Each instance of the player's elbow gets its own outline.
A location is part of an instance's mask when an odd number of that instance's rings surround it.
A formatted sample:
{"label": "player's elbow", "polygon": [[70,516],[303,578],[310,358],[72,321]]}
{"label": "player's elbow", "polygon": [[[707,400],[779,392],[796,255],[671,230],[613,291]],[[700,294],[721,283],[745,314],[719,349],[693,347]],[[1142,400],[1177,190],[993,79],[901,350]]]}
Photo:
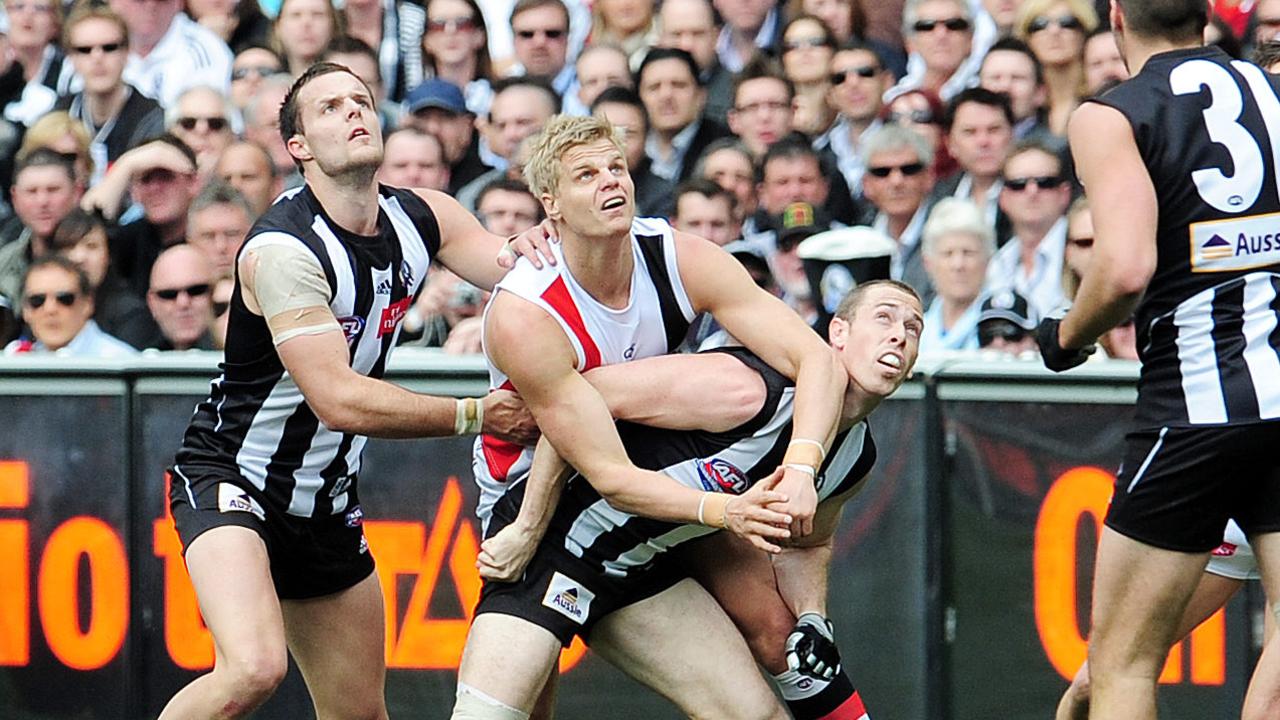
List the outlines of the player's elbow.
{"label": "player's elbow", "polygon": [[366,434],[362,416],[356,408],[356,399],[345,385],[339,384],[319,391],[306,394],[307,403],[319,422],[328,430],[339,433],[358,434]]}

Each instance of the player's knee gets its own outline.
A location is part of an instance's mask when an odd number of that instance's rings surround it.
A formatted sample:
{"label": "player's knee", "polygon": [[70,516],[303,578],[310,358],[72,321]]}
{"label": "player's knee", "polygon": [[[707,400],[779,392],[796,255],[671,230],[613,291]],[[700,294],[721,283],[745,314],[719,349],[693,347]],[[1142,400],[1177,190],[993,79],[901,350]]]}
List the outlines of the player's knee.
{"label": "player's knee", "polygon": [[768,613],[752,617],[747,626],[739,628],[757,662],[773,674],[785,671],[787,667],[785,655],[786,641],[794,626],[796,620],[788,613]]}
{"label": "player's knee", "polygon": [[245,702],[256,706],[267,700],[282,683],[287,672],[287,655],[283,652],[276,652],[263,650],[228,658],[222,669],[228,675],[236,694]]}

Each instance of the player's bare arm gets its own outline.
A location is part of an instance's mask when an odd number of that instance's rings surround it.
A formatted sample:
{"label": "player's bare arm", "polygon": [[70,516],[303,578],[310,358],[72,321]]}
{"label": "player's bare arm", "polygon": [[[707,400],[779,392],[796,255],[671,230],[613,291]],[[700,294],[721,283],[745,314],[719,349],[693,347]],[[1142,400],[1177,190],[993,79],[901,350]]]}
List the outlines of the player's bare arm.
{"label": "player's bare arm", "polygon": [[[262,252],[251,249],[241,255],[239,267],[243,295],[249,311],[266,315],[280,358],[319,420],[332,430],[373,436],[399,438],[454,435],[457,430],[457,399],[416,394],[393,384],[359,374],[350,367],[348,341],[327,303],[328,288],[314,281],[310,289],[300,287],[310,273],[300,268],[279,265],[297,263],[301,255],[287,256],[265,247]],[[491,415],[484,430],[517,441],[530,441],[537,431],[527,419],[515,419],[505,404]],[[272,290],[263,284],[260,304],[257,279],[291,277],[290,286]],[[495,398],[495,404],[516,402],[505,398]]]}
{"label": "player's bare arm", "polygon": [[1059,326],[1059,343],[1064,348],[1079,348],[1093,343],[1100,335],[1131,316],[1154,272],[1156,261],[1157,197],[1128,122],[1118,110],[1095,103],[1086,103],[1073,113],[1068,130],[1076,168],[1088,194],[1095,228],[1094,254],[1072,307]]}
{"label": "player's bare arm", "polygon": [[785,509],[796,518],[791,530],[796,537],[810,534],[817,501],[813,480],[833,437],[848,379],[834,351],[780,300],[757,287],[739,263],[721,249],[702,239],[678,231],[675,236],[682,278],[696,312],[710,312],[728,332],[775,369],[795,381],[795,417],[791,443],[784,462],[786,472],[779,487],[793,499]]}
{"label": "player's bare arm", "polygon": [[[738,496],[704,493],[684,486],[659,473],[641,470],[630,463],[604,399],[576,369],[573,349],[554,320],[534,305],[502,291],[495,298],[486,319],[487,349],[494,364],[506,373],[527,404],[542,431],[569,464],[576,468],[611,505],[622,511],[671,522],[707,524],[726,527],[764,549],[777,549],[768,539],[786,538],[790,517],[764,507],[770,503],[784,501],[785,496],[766,488]],[[538,363],[526,362],[529,357],[540,358]]]}
{"label": "player's bare arm", "polygon": [[517,518],[491,537],[483,541],[476,565],[484,579],[513,582],[520,577],[545,533],[566,482],[572,471],[544,436],[538,441]]}
{"label": "player's bare arm", "polygon": [[472,284],[490,291],[509,269],[510,264],[502,264],[503,259],[513,264],[515,255],[526,256],[536,267],[541,267],[540,258],[553,258],[546,237],[528,233],[517,236],[509,246],[506,239],[487,231],[474,215],[464,209],[453,197],[438,191],[426,189],[414,189],[415,193],[428,203],[437,219],[441,239],[437,259],[455,273]]}

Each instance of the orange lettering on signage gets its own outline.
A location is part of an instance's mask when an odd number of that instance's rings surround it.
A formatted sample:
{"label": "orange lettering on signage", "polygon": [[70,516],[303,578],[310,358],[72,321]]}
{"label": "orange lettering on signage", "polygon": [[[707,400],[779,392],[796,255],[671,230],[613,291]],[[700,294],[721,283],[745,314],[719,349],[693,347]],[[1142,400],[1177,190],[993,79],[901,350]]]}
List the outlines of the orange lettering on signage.
{"label": "orange lettering on signage", "polygon": [[[1078,552],[1078,525],[1085,515],[1092,519],[1097,538],[1101,536],[1103,523],[1115,480],[1113,474],[1095,467],[1077,467],[1063,474],[1051,487],[1042,504],[1035,530],[1034,553],[1034,604],[1036,625],[1047,659],[1063,679],[1071,679],[1087,657],[1087,640],[1079,625],[1080,594],[1076,585]],[[1191,682],[1198,685],[1222,685],[1225,681],[1225,613],[1221,610],[1194,630],[1190,636]],[[1183,682],[1183,642],[1172,647],[1159,679],[1162,684]]]}
{"label": "orange lettering on signage", "polygon": [[[73,518],[59,526],[48,539],[41,562],[38,581],[39,614],[47,643],[54,655],[67,666],[75,669],[90,670],[102,667],[115,657],[123,645],[129,619],[129,577],[126,557],[121,540],[106,523],[96,518],[82,516]],[[86,559],[89,572],[90,590],[88,594],[89,619],[87,629],[80,628],[80,604],[79,571],[82,556]]]}
{"label": "orange lettering on signage", "polygon": [[[194,590],[185,566],[180,539],[174,527],[169,507],[166,501],[164,517],[153,522],[153,553],[164,562],[164,635],[166,648],[171,659],[178,666],[187,670],[206,670],[213,667],[215,655],[212,636],[203,622]],[[169,485],[172,481],[171,474],[165,473],[165,498],[169,498]]]}
{"label": "orange lettering on signage", "polygon": [[[387,521],[366,521],[365,533],[376,560],[385,603],[388,668],[457,669],[474,608],[479,599],[481,580],[475,565],[479,547],[474,523],[462,516],[462,493],[456,477],[449,477],[428,534],[422,523]],[[430,606],[447,560],[448,571],[463,618],[431,618]],[[566,670],[580,660],[586,649],[579,641],[561,655],[561,670]],[[414,577],[411,594],[401,614],[398,588],[401,575]]]}
{"label": "orange lettering on signage", "polygon": [[[0,520],[0,589],[0,653],[0,666],[21,666],[30,662],[30,618],[29,537],[28,523],[24,520]],[[19,461],[0,461],[0,509],[23,509],[29,503],[29,477],[27,463]]]}

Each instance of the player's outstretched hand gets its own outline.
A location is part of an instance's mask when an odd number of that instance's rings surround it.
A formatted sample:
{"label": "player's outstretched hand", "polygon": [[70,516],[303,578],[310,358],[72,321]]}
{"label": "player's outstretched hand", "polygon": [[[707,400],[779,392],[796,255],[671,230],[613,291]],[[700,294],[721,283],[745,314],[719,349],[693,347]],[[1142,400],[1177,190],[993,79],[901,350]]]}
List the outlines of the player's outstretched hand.
{"label": "player's outstretched hand", "polygon": [[543,267],[542,260],[544,259],[551,265],[557,264],[550,247],[551,242],[558,242],[552,221],[547,219],[527,230],[510,238],[498,255],[497,261],[500,266],[508,269],[513,268],[518,257],[527,257],[538,270]]}
{"label": "player's outstretched hand", "polygon": [[733,533],[749,541],[756,547],[767,552],[776,553],[781,552],[781,547],[770,540],[787,540],[791,535],[789,528],[793,517],[770,507],[776,504],[786,504],[788,497],[777,489],[782,473],[780,468],[767,478],[756,483],[744,494],[731,497],[725,507],[725,526]]}
{"label": "player's outstretched hand", "polygon": [[517,393],[505,390],[496,390],[489,393],[482,401],[484,405],[482,432],[522,446],[533,446],[539,437],[539,430],[533,417],[523,400]]}
{"label": "player's outstretched hand", "polygon": [[1047,368],[1056,372],[1061,372],[1084,363],[1096,350],[1097,346],[1093,344],[1077,349],[1063,348],[1060,343],[1059,327],[1061,323],[1061,318],[1044,318],[1037,327],[1037,340],[1044,364]]}
{"label": "player's outstretched hand", "polygon": [[531,531],[513,522],[482,543],[477,562],[477,567],[482,578],[495,581],[514,582],[520,579],[528,563],[535,553],[539,538]]}
{"label": "player's outstretched hand", "polygon": [[788,502],[774,508],[792,516],[790,530],[793,538],[807,537],[812,531],[818,501],[814,475],[792,468],[784,467],[778,470],[783,473],[777,489],[790,498]]}
{"label": "player's outstretched hand", "polygon": [[834,640],[832,622],[822,615],[814,612],[808,612],[801,615],[786,642],[786,658],[789,669],[822,680],[831,680],[840,671],[841,665],[839,650]]}

